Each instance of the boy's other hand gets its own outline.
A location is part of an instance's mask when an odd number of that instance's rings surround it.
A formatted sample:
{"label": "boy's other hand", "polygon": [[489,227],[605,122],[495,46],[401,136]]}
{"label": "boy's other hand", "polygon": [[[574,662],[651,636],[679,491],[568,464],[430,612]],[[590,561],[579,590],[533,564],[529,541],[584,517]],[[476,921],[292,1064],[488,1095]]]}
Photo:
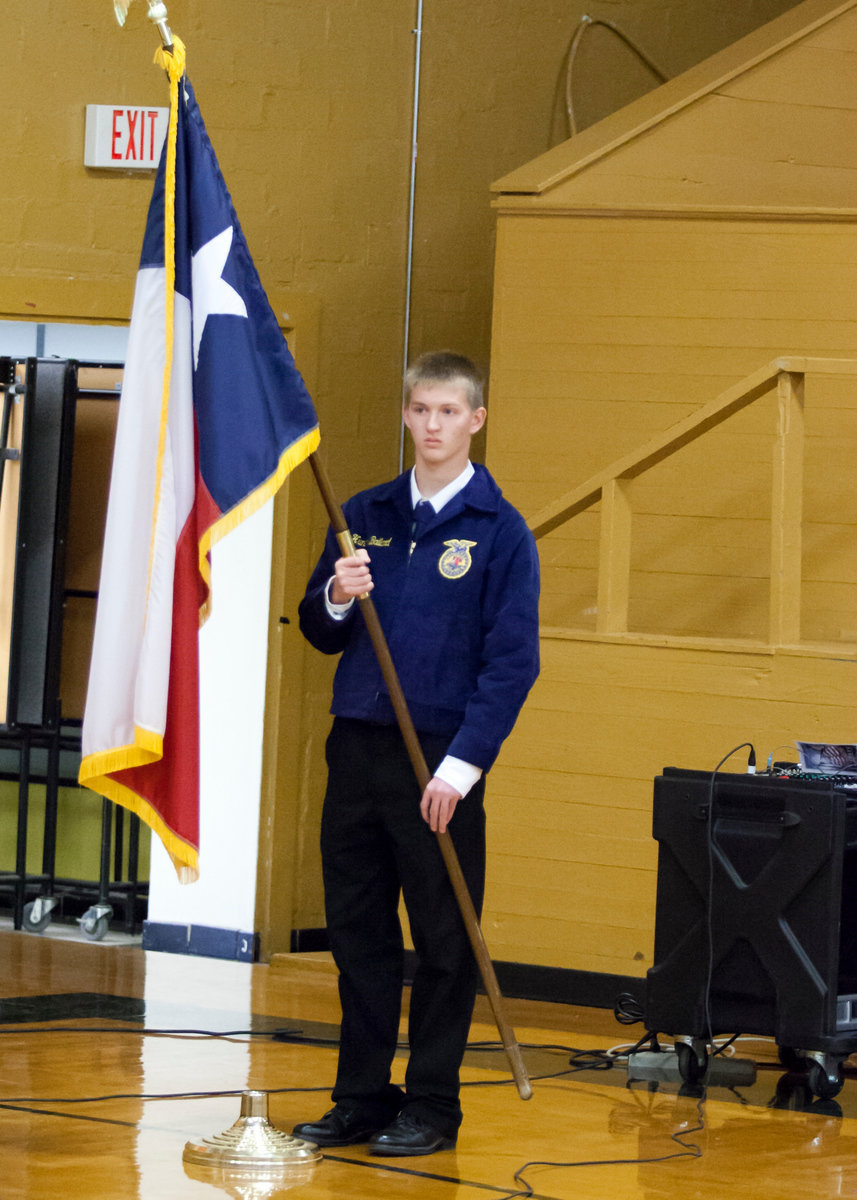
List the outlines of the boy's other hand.
{"label": "boy's other hand", "polygon": [[420,806],[423,819],[428,823],[433,832],[440,833],[445,833],[453,815],[458,802],[461,798],[461,794],[449,784],[437,777],[433,777],[426,787],[422,797]]}

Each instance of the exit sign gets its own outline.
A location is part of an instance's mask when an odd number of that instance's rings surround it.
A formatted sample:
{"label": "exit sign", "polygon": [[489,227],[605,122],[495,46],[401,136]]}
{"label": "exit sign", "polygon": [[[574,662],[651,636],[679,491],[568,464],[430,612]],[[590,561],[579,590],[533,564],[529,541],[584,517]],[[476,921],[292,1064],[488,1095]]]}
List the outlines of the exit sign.
{"label": "exit sign", "polygon": [[84,165],[90,167],[130,170],[157,168],[169,121],[169,109],[165,107],[146,107],[95,105],[87,105]]}

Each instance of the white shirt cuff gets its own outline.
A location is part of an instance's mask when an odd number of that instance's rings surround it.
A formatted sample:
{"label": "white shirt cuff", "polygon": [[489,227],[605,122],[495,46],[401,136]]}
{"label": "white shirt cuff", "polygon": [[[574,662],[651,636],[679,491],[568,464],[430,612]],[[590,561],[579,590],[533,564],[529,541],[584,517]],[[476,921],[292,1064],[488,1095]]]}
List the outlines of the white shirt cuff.
{"label": "white shirt cuff", "polygon": [[324,592],[325,605],[328,613],[334,620],[342,620],[350,610],[354,603],[354,598],[351,599],[344,604],[336,604],[330,598],[330,589],[335,577],[331,576],[327,583]]}
{"label": "white shirt cuff", "polygon": [[457,790],[463,798],[483,775],[482,769],[456,757],[447,755],[433,774]]}

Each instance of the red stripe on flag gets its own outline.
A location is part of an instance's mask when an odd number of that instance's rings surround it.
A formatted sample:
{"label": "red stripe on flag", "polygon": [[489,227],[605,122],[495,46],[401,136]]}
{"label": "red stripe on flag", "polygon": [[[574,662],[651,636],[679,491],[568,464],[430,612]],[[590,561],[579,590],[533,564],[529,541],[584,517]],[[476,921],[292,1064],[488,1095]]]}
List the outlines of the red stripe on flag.
{"label": "red stripe on flag", "polygon": [[115,773],[111,777],[152,805],[166,824],[180,839],[197,850],[199,845],[198,802],[199,774],[199,664],[198,659],[199,601],[199,580],[195,525],[192,513],[182,532],[176,550],[169,688],[162,758],[152,763]]}
{"label": "red stripe on flag", "polygon": [[199,666],[198,638],[201,606],[207,598],[207,589],[199,571],[199,542],[201,533],[217,520],[220,513],[198,475],[195,502],[177,542],[173,599],[170,677],[162,758],[150,764],[124,770],[111,776],[152,805],[169,829],[184,842],[199,850]]}

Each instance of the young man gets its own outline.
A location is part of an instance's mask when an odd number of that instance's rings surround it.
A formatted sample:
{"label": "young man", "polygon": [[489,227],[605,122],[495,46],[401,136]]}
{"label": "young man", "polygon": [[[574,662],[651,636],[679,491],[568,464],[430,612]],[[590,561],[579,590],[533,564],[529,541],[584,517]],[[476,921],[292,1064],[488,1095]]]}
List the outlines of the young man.
{"label": "young man", "polygon": [[[403,417],[414,443],[415,467],[392,482],[360,493],[344,505],[357,553],[342,558],[331,532],[300,607],[301,630],[323,653],[342,653],[333,686],[333,726],[327,743],[328,783],[322,818],[321,843],[327,926],[337,968],[343,1015],[333,1109],[319,1120],[296,1126],[295,1135],[328,1147],[368,1141],[371,1154],[424,1155],[455,1146],[460,1119],[459,1077],[475,996],[478,970],[435,834],[449,830],[477,913],[481,910],[485,864],[483,782],[538,673],[538,561],[533,537],[484,467],[469,462],[470,439],[485,423],[481,377],[469,359],[446,352],[423,355],[407,372]],[[371,592],[432,778],[421,794],[370,639],[354,598]],[[399,894],[404,897],[417,959],[409,1012],[409,1056],[404,1091],[389,1081],[397,1043],[403,983],[403,939],[398,914]]]}

